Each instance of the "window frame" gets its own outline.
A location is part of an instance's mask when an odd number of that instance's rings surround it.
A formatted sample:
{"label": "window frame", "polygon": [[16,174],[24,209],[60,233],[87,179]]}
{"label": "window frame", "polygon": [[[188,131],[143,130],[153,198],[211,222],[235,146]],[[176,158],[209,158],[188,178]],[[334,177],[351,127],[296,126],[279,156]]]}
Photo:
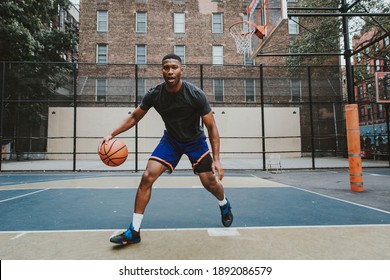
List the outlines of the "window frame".
{"label": "window frame", "polygon": [[[106,44],[98,43],[96,46],[96,64],[103,65],[109,64],[108,63],[108,44]],[[105,47],[105,52],[103,53],[101,53],[101,47]],[[100,58],[101,58],[103,57],[105,58],[104,61],[101,61]]]}
{"label": "window frame", "polygon": [[[136,11],[136,33],[147,33],[147,12],[138,11],[137,13]],[[143,19],[139,17],[141,16],[139,15],[144,15],[144,21],[140,21]],[[144,24],[144,28],[142,30],[140,27],[141,24]]]}
{"label": "window frame", "polygon": [[184,34],[186,29],[185,23],[186,19],[185,13],[183,12],[175,12],[174,15],[174,33],[177,34]]}
{"label": "window frame", "polygon": [[[253,103],[256,102],[256,83],[255,79],[245,79],[245,102],[249,103]],[[251,84],[250,88],[253,92],[253,95],[248,95],[248,82],[252,83],[252,86]],[[253,100],[248,100],[248,97],[253,97]]]}
{"label": "window frame", "polygon": [[[103,32],[101,33],[108,32],[108,11],[106,10],[98,10],[97,13],[97,29],[96,27],[97,32]],[[105,21],[105,29],[103,28],[104,29],[99,28],[101,27],[101,23],[104,23]],[[104,21],[104,18],[102,21],[102,16],[105,12],[106,17]]]}
{"label": "window frame", "polygon": [[[95,89],[96,102],[106,102],[107,100],[108,87],[107,78],[96,78],[96,91]],[[104,85],[99,85],[99,82],[104,82]],[[105,94],[101,94],[98,92],[103,92]],[[101,90],[103,88],[105,89],[102,91]]]}
{"label": "window frame", "polygon": [[[146,65],[147,63],[147,45],[145,44],[139,44],[135,45],[135,64],[140,65]],[[144,57],[144,63],[140,63],[139,60],[140,55],[143,55]],[[142,54],[139,53],[139,50],[141,47],[144,48],[144,53]]]}
{"label": "window frame", "polygon": [[[290,88],[291,98],[291,102],[302,102],[302,81],[299,79],[291,79],[290,82]],[[297,83],[299,92],[299,96],[293,93],[297,90],[295,86],[295,83]]]}
{"label": "window frame", "polygon": [[288,20],[288,34],[291,35],[298,35],[300,34],[299,25],[299,17],[290,17],[292,18]]}
{"label": "window frame", "polygon": [[213,45],[212,48],[212,64],[215,65],[223,65],[223,61],[224,51],[223,46],[219,45]]}
{"label": "window frame", "polygon": [[[224,25],[223,22],[223,13],[212,13],[212,33],[215,34],[223,34]],[[216,23],[217,16],[219,16],[220,22],[218,23]]]}
{"label": "window frame", "polygon": [[[214,100],[217,102],[224,102],[224,79],[213,79],[213,90]],[[216,95],[220,92],[222,93],[220,94]],[[219,83],[221,84],[216,84]]]}
{"label": "window frame", "polygon": [[[174,53],[180,57],[182,61],[182,64],[185,64],[186,62],[186,49],[185,45],[175,45],[174,48]],[[182,52],[180,52],[179,54],[178,49],[182,48]]]}

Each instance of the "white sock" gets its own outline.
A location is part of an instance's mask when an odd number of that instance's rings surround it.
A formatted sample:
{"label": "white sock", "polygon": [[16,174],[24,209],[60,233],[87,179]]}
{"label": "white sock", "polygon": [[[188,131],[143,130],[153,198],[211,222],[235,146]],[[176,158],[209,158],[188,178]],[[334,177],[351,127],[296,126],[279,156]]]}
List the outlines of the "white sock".
{"label": "white sock", "polygon": [[225,194],[223,200],[219,201],[218,200],[219,206],[224,206],[227,202]]}
{"label": "white sock", "polygon": [[133,213],[133,219],[132,223],[135,231],[139,232],[143,218],[144,215],[142,214]]}

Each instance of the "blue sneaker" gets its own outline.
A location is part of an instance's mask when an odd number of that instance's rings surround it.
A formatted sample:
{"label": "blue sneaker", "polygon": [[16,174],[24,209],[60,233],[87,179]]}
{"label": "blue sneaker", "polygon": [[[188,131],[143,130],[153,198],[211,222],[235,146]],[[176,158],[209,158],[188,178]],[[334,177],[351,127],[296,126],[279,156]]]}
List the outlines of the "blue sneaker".
{"label": "blue sneaker", "polygon": [[133,226],[134,225],[130,224],[130,227],[124,232],[119,235],[114,236],[110,238],[110,242],[115,243],[120,245],[135,244],[140,242],[141,240],[140,236],[140,232],[135,231]]}
{"label": "blue sneaker", "polygon": [[233,221],[233,215],[231,211],[231,208],[230,203],[228,200],[227,203],[225,204],[226,205],[220,206],[221,214],[222,218],[221,216],[222,224],[226,227],[230,227]]}

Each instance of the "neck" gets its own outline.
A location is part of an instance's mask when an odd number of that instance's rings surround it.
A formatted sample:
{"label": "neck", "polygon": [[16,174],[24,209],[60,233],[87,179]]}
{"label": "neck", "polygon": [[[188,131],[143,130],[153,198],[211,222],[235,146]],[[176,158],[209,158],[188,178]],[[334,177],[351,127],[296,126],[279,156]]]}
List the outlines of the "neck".
{"label": "neck", "polygon": [[179,83],[172,87],[167,86],[167,84],[165,84],[165,88],[168,93],[178,93],[180,90],[182,86],[182,81],[179,82]]}

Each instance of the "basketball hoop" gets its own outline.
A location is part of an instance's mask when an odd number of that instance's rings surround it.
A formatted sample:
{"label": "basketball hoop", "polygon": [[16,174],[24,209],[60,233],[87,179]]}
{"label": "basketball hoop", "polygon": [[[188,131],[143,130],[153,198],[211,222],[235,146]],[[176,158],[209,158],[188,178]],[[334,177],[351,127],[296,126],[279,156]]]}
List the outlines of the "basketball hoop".
{"label": "basketball hoop", "polygon": [[245,21],[241,21],[234,23],[231,27],[230,25],[229,31],[231,35],[234,39],[236,44],[237,53],[242,54],[248,53],[248,54],[252,52],[252,35],[254,34],[260,39],[264,38],[264,26],[258,26],[254,23],[249,21]]}

